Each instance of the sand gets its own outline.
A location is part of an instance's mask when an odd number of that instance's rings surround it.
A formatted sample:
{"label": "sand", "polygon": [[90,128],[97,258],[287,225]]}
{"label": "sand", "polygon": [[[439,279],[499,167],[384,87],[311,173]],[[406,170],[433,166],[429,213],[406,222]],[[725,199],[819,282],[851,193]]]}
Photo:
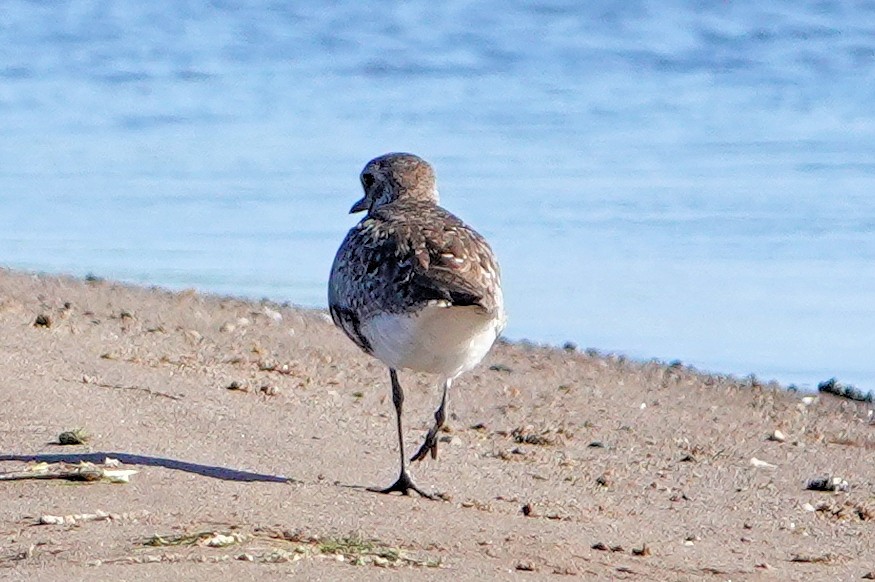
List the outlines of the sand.
{"label": "sand", "polygon": [[[443,500],[374,494],[364,487],[389,485],[397,475],[396,432],[386,369],[349,343],[322,312],[260,302],[0,270],[0,472],[34,471],[36,462],[101,463],[108,457],[137,472],[125,483],[30,479],[0,481],[0,580],[274,579],[328,580],[417,579],[429,580],[586,579],[667,580],[859,580],[875,570],[875,434],[870,405],[823,394],[798,394],[754,380],[702,374],[683,365],[633,361],[593,352],[501,342],[481,366],[458,380],[451,394],[449,428],[442,436],[439,457],[413,466],[419,485],[442,494]],[[439,394],[434,378],[404,373],[406,441],[414,451],[428,428]],[[810,478],[837,477],[849,490],[830,493],[805,489]],[[60,432],[84,428],[88,441],[79,445],[57,445]]]}

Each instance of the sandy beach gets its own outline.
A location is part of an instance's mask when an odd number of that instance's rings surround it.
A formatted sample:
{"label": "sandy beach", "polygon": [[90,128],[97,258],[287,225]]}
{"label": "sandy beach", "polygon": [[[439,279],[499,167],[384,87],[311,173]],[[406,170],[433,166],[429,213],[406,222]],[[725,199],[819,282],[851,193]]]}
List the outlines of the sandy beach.
{"label": "sandy beach", "polygon": [[[0,270],[0,473],[0,580],[274,579],[329,580],[415,579],[432,580],[560,579],[571,576],[597,580],[856,580],[875,577],[875,434],[869,405],[829,395],[787,392],[779,386],[697,372],[678,363],[636,362],[591,351],[500,343],[477,369],[459,379],[451,393],[449,427],[441,438],[439,458],[413,465],[420,486],[441,493],[441,501],[374,494],[364,488],[391,484],[397,469],[394,417],[385,367],[361,353],[321,312],[270,303]],[[404,373],[407,446],[416,447],[429,426],[439,393],[433,378]],[[81,473],[83,461],[97,464],[87,471],[137,471],[124,483],[44,478],[54,472]],[[83,444],[59,445],[60,433],[76,430]],[[812,479],[829,479],[826,492],[806,488]]]}

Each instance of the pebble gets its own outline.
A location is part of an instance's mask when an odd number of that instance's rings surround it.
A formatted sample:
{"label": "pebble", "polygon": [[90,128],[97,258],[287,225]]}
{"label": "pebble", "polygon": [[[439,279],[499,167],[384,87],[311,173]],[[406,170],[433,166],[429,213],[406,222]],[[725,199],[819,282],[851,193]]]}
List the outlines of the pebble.
{"label": "pebble", "polygon": [[757,457],[753,457],[749,460],[751,465],[757,468],[775,468],[778,466],[762,460],[755,458]]}
{"label": "pebble", "polygon": [[50,316],[46,314],[39,314],[36,318],[33,324],[34,327],[47,327],[45,328],[51,327],[52,323]]}
{"label": "pebble", "polygon": [[768,437],[768,440],[782,443],[786,441],[786,436],[783,432],[776,428],[773,433]]}
{"label": "pebble", "polygon": [[283,317],[281,313],[266,306],[263,309],[264,314],[274,321],[278,322],[283,320]]}
{"label": "pebble", "polygon": [[850,487],[848,482],[844,479],[840,477],[833,477],[828,476],[810,479],[805,486],[807,490],[834,492],[848,492]]}

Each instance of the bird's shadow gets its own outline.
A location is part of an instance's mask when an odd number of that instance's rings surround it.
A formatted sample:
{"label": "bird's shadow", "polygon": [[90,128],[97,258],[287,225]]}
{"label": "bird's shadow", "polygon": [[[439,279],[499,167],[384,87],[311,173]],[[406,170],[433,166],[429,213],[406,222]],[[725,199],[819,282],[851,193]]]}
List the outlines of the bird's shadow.
{"label": "bird's shadow", "polygon": [[125,464],[147,466],[153,466],[192,473],[212,478],[231,481],[246,482],[298,483],[298,480],[284,476],[258,473],[218,466],[206,465],[161,457],[157,457],[119,452],[92,452],[84,453],[31,454],[17,455],[0,454],[0,462],[7,461],[59,463],[73,463],[86,462],[101,464],[108,458],[115,459]]}

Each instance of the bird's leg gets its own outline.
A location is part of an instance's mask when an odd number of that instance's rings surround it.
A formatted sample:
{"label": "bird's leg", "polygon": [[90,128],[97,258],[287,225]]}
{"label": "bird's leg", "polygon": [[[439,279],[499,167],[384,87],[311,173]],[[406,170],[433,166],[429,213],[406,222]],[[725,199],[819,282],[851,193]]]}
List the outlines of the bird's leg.
{"label": "bird's leg", "polygon": [[398,380],[396,370],[390,368],[390,376],[392,387],[393,402],[396,413],[401,467],[400,474],[396,482],[384,489],[369,489],[373,491],[386,494],[394,492],[398,492],[408,496],[411,490],[426,498],[434,499],[434,496],[426,493],[417,487],[412,478],[408,469],[404,446],[402,424],[402,411],[404,396],[402,388]]}
{"label": "bird's leg", "polygon": [[448,394],[448,391],[452,383],[452,379],[446,379],[443,384],[443,390],[440,404],[434,415],[435,423],[426,436],[423,443],[418,451],[411,459],[411,461],[418,461],[423,459],[426,455],[430,453],[433,459],[437,459],[438,445],[437,434],[444,425],[446,417],[445,413]]}

